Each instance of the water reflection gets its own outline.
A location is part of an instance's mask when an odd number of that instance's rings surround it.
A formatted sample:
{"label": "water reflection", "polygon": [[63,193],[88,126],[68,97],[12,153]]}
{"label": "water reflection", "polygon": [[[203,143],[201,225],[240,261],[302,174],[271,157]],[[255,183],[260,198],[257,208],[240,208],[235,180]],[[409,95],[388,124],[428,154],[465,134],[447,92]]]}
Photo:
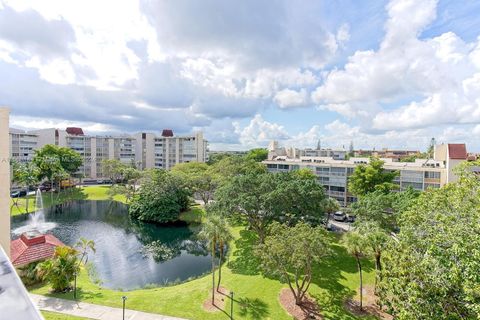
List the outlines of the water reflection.
{"label": "water reflection", "polygon": [[[181,281],[208,272],[210,265],[210,259],[208,249],[205,243],[197,239],[200,226],[161,226],[131,220],[128,215],[128,207],[118,202],[110,201],[72,201],[66,204],[45,209],[45,218],[47,222],[54,222],[58,225],[50,231],[64,243],[70,245],[74,245],[80,237],[95,240],[97,252],[89,257],[89,261],[93,262],[98,276],[104,287],[127,290],[142,287],[148,284],[164,284],[175,281]],[[18,216],[12,218],[12,229],[24,226],[27,222],[26,217]]]}

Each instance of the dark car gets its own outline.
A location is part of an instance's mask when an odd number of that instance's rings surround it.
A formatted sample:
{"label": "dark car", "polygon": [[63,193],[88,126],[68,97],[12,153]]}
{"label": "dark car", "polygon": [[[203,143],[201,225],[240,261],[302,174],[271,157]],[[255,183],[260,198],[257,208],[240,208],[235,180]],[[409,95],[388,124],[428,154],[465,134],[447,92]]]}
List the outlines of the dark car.
{"label": "dark car", "polygon": [[52,188],[50,183],[43,183],[39,186],[39,190],[43,192],[46,192],[51,190]]}
{"label": "dark car", "polygon": [[352,214],[347,214],[346,219],[347,222],[351,223],[355,222],[356,218],[356,216]]}
{"label": "dark car", "polygon": [[27,191],[25,190],[17,190],[19,191],[14,191],[10,193],[11,198],[25,197],[27,195]]}
{"label": "dark car", "polygon": [[341,211],[338,211],[333,214],[333,219],[336,221],[344,222],[347,218],[346,214]]}

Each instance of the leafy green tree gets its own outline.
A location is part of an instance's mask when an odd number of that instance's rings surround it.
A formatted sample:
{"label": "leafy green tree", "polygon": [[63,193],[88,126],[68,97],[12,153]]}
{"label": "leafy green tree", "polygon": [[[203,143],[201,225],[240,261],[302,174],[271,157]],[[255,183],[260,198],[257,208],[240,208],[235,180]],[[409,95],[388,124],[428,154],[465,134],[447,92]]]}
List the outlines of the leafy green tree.
{"label": "leafy green tree", "polygon": [[218,184],[218,180],[215,174],[210,166],[205,163],[193,162],[187,163],[181,163],[176,165],[172,168],[172,172],[180,175],[187,183],[192,192],[199,195],[205,204],[208,204],[211,199]]}
{"label": "leafy green tree", "polygon": [[385,193],[379,190],[371,192],[359,198],[358,201],[351,205],[352,212],[356,215],[358,223],[373,222],[383,229],[388,232],[397,231],[398,227],[398,216],[414,204],[419,195],[419,192],[412,189],[411,187],[406,190],[401,192],[389,193]]}
{"label": "leafy green tree", "polygon": [[129,209],[129,213],[132,218],[144,221],[163,223],[177,221],[180,212],[187,210],[189,205],[191,193],[180,178],[165,170],[154,169],[147,171],[145,180],[137,194],[131,202]]}
{"label": "leafy green tree", "polygon": [[113,159],[106,159],[102,161],[102,168],[103,176],[108,177],[112,182],[114,185],[117,181],[122,179],[123,175],[123,171],[127,166],[120,161],[121,160]]}
{"label": "leafy green tree", "polygon": [[342,239],[342,243],[345,247],[349,254],[353,255],[355,257],[359,274],[359,284],[360,306],[360,310],[364,309],[363,308],[363,283],[362,264],[361,259],[365,253],[365,249],[367,241],[366,242],[366,237],[356,230],[345,233]]}
{"label": "leafy green tree", "polygon": [[[25,189],[27,194],[31,187],[32,187],[38,184],[38,173],[39,175],[38,169],[34,163],[30,162],[25,163],[21,163],[14,161],[12,164],[13,181],[17,183],[17,184]],[[29,198],[27,195],[26,200],[26,213],[29,213]],[[18,206],[18,198],[14,200],[14,205]]]}
{"label": "leafy green tree", "polygon": [[331,252],[326,239],[325,229],[318,227],[313,227],[304,223],[299,223],[292,227],[289,227],[276,222],[272,224],[272,231],[263,244],[259,244],[256,249],[256,255],[260,258],[262,270],[266,276],[280,277],[281,280],[288,284],[290,290],[295,298],[295,304],[301,305],[312,281],[312,277],[313,265],[319,262]]}
{"label": "leafy green tree", "polygon": [[331,214],[339,210],[340,210],[340,206],[337,200],[334,198],[333,198],[328,197],[323,200],[323,204],[322,205],[325,212],[326,219],[325,220],[325,225],[327,226],[329,222],[329,220],[330,214]]}
{"label": "leafy green tree", "polygon": [[264,148],[254,148],[256,149],[252,149],[246,154],[246,158],[249,160],[252,160],[256,162],[261,162],[267,159],[268,157],[268,150]]}
{"label": "leafy green tree", "polygon": [[259,174],[267,172],[266,166],[253,160],[246,159],[246,157],[232,156],[228,156],[223,158],[219,161],[213,164],[211,169],[213,174],[214,174],[218,184],[222,185],[229,182],[233,177],[250,174]]}
{"label": "leafy green tree", "polygon": [[383,168],[384,162],[377,158],[371,157],[368,165],[361,164],[356,167],[353,173],[349,178],[348,187],[351,193],[359,197],[366,195],[366,194],[377,190],[382,192],[387,193],[393,189],[397,188],[397,185],[392,182],[398,174],[398,172],[388,172]]}
{"label": "leafy green tree", "polygon": [[228,212],[246,220],[249,226],[259,237],[259,241],[263,242],[267,234],[268,226],[274,221],[285,223],[292,225],[300,221],[316,224],[322,222],[324,217],[323,202],[325,198],[324,189],[318,184],[314,178],[300,176],[295,172],[287,173],[252,173],[232,177],[228,182],[217,190],[216,197],[216,203],[222,208],[223,212]]}
{"label": "leafy green tree", "polygon": [[66,292],[71,288],[70,285],[75,273],[79,270],[78,258],[77,256],[78,252],[74,249],[66,246],[60,246],[55,249],[54,256],[50,259],[43,262],[38,265],[37,270],[39,276],[43,281],[47,281],[51,285],[54,292]]}
{"label": "leafy green tree", "polygon": [[414,205],[402,213],[400,220],[400,231],[394,241],[390,241],[383,255],[382,279],[379,285],[379,293],[380,301],[396,319],[475,319],[480,318],[480,253],[480,182],[477,176],[472,172],[471,167],[480,165],[479,161],[462,166],[458,182],[449,184],[439,189],[430,189],[420,195]]}

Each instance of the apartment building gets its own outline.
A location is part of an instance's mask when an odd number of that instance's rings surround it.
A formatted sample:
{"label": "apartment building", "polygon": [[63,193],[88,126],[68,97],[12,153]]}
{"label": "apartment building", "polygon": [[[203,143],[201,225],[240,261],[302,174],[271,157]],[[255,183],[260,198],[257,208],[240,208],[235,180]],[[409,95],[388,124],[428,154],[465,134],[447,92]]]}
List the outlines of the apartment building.
{"label": "apartment building", "polygon": [[[436,146],[434,159],[418,159],[414,162],[398,162],[391,158],[383,158],[384,163],[384,168],[389,171],[399,171],[399,176],[393,181],[399,185],[399,190],[404,190],[409,187],[419,190],[425,190],[428,188],[439,188],[445,184],[456,180],[453,170],[460,163],[467,160],[467,154],[465,144],[447,144]],[[305,168],[310,170],[317,175],[318,182],[324,186],[327,194],[331,197],[339,201],[340,205],[345,206],[357,200],[348,190],[348,178],[353,172],[356,166],[363,164],[368,164],[370,158],[351,158],[348,160],[338,160],[331,157],[306,157],[292,158],[285,156],[277,156],[264,161],[269,172],[286,172]]]}
{"label": "apartment building", "polygon": [[134,135],[137,150],[143,150],[136,154],[136,161],[142,169],[156,168],[169,169],[178,163],[195,162],[205,162],[209,159],[207,155],[208,149],[208,142],[203,137],[203,132],[198,132],[190,136],[175,136],[172,130],[162,130],[161,136],[157,136],[152,133],[138,133]]}
{"label": "apartment building", "polygon": [[285,156],[291,158],[298,159],[302,157],[330,157],[337,160],[341,160],[346,159],[347,155],[347,151],[342,149],[335,150],[333,149],[322,149],[319,143],[315,149],[311,148],[307,148],[301,149],[293,147],[280,147],[277,141],[270,141],[268,148],[268,158],[271,159],[278,156]]}
{"label": "apartment building", "polygon": [[80,177],[91,178],[103,178],[102,161],[108,159],[116,159],[126,164],[132,164],[142,169],[153,168],[160,168],[169,169],[178,163],[195,161],[206,162],[207,158],[208,143],[200,132],[190,136],[174,136],[173,130],[163,130],[162,135],[158,137],[152,133],[139,133],[132,136],[127,135],[111,136],[94,136],[85,134],[82,128],[70,127],[63,130],[52,128],[31,131],[27,132],[15,129],[10,129],[10,157],[20,161],[29,161],[33,158],[35,150],[49,144],[70,148],[76,152],[82,157],[83,163],[76,174]]}
{"label": "apartment building", "polygon": [[10,143],[9,141],[10,149],[10,154],[13,159],[19,162],[27,162],[33,159],[34,154],[34,150],[37,149],[37,135],[21,130],[15,129],[10,128],[9,133]]}
{"label": "apartment building", "polygon": [[354,152],[354,156],[357,157],[367,157],[372,156],[380,158],[390,158],[394,160],[395,161],[400,161],[405,158],[412,156],[419,155],[421,151],[415,150],[399,150],[383,148],[384,149],[378,150],[355,150]]}

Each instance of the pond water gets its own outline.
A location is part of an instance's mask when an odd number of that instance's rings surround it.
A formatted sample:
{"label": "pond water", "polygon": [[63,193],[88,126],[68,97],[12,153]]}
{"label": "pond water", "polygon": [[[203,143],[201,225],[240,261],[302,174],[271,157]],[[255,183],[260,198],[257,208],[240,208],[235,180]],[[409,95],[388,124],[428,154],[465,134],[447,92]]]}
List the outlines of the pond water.
{"label": "pond water", "polygon": [[[116,289],[130,290],[152,284],[162,285],[176,281],[183,281],[191,277],[202,275],[210,270],[211,262],[210,256],[205,242],[197,239],[200,226],[163,226],[131,220],[128,215],[128,207],[118,202],[112,201],[73,201],[65,204],[45,209],[45,223],[55,223],[55,227],[47,232],[53,234],[65,244],[73,246],[80,237],[95,241],[96,253],[89,255],[89,262],[93,263],[95,272],[93,278],[98,278],[104,287]],[[12,230],[22,227],[29,223],[26,216],[17,216],[12,218]],[[12,238],[19,237],[12,232]]]}

